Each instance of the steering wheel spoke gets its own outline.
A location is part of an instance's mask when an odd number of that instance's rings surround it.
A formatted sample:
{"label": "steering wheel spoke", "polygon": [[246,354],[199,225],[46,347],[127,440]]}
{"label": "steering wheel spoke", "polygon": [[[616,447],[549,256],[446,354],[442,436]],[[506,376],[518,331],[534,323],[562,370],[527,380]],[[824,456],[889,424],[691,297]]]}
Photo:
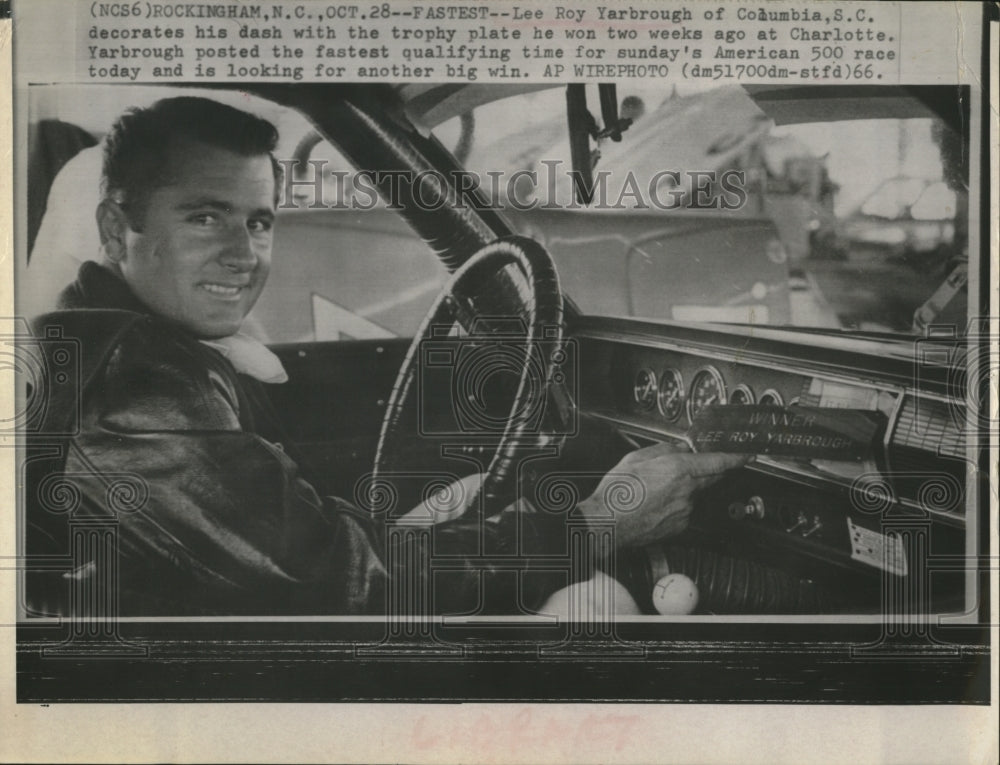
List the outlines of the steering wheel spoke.
{"label": "steering wheel spoke", "polygon": [[[498,510],[509,500],[520,458],[552,441],[549,432],[553,419],[562,416],[561,407],[550,407],[550,391],[563,385],[561,362],[565,357],[563,331],[563,300],[554,264],[545,249],[536,241],[519,236],[496,240],[475,254],[452,275],[426,316],[406,354],[387,404],[375,457],[373,479],[390,481],[403,467],[399,463],[405,423],[417,422],[419,438],[439,441],[441,455],[457,448],[486,474],[479,497],[473,498],[473,507],[480,507],[487,515]],[[490,315],[479,313],[475,296],[485,294],[491,283],[513,281],[498,276],[511,268],[519,272],[523,288],[503,290],[501,301],[490,299]],[[446,412],[441,412],[441,398],[430,398],[448,385]],[[414,407],[419,411],[416,419],[410,416]]]}

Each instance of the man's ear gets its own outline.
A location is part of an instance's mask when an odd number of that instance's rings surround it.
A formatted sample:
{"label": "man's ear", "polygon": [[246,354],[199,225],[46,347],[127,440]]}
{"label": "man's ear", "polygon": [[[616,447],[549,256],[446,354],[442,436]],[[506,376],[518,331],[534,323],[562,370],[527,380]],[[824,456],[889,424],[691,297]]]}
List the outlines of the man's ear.
{"label": "man's ear", "polygon": [[119,205],[114,200],[104,199],[99,204],[96,211],[96,218],[102,247],[108,259],[114,263],[119,263],[126,257],[126,233],[129,227],[125,214]]}

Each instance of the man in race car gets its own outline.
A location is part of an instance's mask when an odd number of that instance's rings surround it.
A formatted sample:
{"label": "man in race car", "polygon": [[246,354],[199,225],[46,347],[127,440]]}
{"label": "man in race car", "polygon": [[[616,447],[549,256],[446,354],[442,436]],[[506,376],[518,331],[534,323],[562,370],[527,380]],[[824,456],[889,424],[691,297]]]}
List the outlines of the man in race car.
{"label": "man in race car", "polygon": [[[49,387],[44,433],[62,434],[56,456],[30,462],[27,548],[30,555],[65,555],[71,544],[69,518],[114,516],[117,539],[116,597],[121,614],[384,614],[390,577],[430,575],[403,567],[386,549],[386,524],[343,500],[319,496],[270,404],[264,387],[286,380],[280,361],[265,347],[239,330],[268,280],[281,170],[273,155],[278,133],[268,121],[211,100],[180,96],[120,116],[105,141],[101,201],[96,212],[105,261],[83,263],[76,281],[62,292],[58,310],[36,320],[36,335],[79,339],[81,388]],[[642,486],[644,501],[626,514],[605,502],[606,480],[576,508],[582,518],[614,523],[616,545],[628,546],[672,536],[686,528],[693,495],[748,459],[741,455],[684,453],[663,444],[630,453],[610,472],[629,475]],[[435,525],[434,554],[471,555],[484,535],[488,551],[546,552],[546,540],[565,537],[565,518],[535,512],[519,501],[486,522],[471,512]],[[470,560],[468,567],[434,590],[434,613],[475,610],[482,577],[496,573]],[[35,602],[62,603],[68,582],[101,575],[93,560],[82,559],[48,585]],[[550,579],[525,577],[517,600],[528,609],[538,608],[553,591]],[[53,486],[71,485],[77,499],[71,514],[53,504]],[[475,493],[476,475],[456,486],[455,497]],[[111,489],[128,485],[130,505]],[[76,433],[64,420],[79,417]]]}

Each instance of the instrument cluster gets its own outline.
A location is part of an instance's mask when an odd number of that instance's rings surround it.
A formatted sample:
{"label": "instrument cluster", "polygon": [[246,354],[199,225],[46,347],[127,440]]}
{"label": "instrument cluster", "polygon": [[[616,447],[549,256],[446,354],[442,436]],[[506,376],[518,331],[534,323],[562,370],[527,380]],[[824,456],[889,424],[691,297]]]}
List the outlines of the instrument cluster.
{"label": "instrument cluster", "polygon": [[634,377],[632,392],[634,405],[642,412],[657,412],[663,422],[690,425],[704,408],[713,404],[751,405],[756,404],[779,406],[798,404],[799,396],[788,399],[774,386],[739,382],[729,388],[721,371],[714,364],[707,364],[694,369],[688,383],[680,367],[666,366],[660,369],[649,366],[640,367]]}
{"label": "instrument cluster", "polygon": [[[961,405],[928,384],[925,389],[909,387],[906,375],[894,370],[892,376],[872,367],[881,363],[850,355],[834,365],[810,358],[803,347],[762,349],[744,338],[710,343],[692,331],[691,336],[654,338],[642,333],[633,337],[624,331],[605,337],[585,337],[591,357],[598,360],[591,376],[584,378],[580,398],[589,402],[588,413],[615,425],[636,448],[663,440],[690,442],[692,423],[707,406],[724,405],[824,408],[878,412],[870,418],[881,423],[870,452],[853,460],[759,454],[751,472],[792,479],[796,484],[835,488],[838,493],[855,491],[857,486],[883,486],[887,496],[907,508],[926,513],[958,529],[965,521],[965,506],[958,500],[930,506],[926,486],[930,475],[955,489],[940,493],[943,498],[962,498],[966,480],[966,444]],[[812,526],[797,526],[797,515],[787,527],[810,530]],[[794,418],[794,411],[775,414]]]}

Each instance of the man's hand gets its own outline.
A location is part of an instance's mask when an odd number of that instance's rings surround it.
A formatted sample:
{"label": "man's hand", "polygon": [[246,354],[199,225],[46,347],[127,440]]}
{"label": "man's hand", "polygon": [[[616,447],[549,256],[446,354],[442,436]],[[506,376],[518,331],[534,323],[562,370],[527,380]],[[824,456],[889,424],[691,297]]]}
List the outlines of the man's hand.
{"label": "man's hand", "polygon": [[693,494],[719,480],[725,472],[742,466],[751,461],[753,455],[717,453],[696,454],[685,451],[680,447],[664,443],[637,450],[627,455],[604,477],[593,495],[581,502],[578,508],[590,524],[614,523],[616,545],[623,546],[650,542],[680,533],[687,527],[693,506]]}

